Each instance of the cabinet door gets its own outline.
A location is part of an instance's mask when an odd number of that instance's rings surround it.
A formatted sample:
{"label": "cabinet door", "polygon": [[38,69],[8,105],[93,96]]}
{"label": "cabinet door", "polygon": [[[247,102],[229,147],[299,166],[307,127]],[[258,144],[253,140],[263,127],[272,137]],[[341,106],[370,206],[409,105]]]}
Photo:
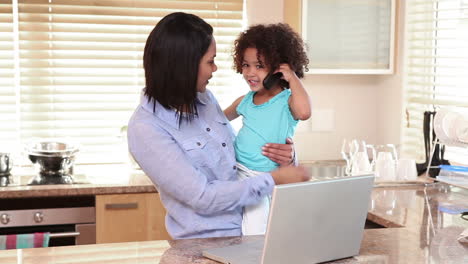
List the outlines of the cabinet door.
{"label": "cabinet door", "polygon": [[[395,22],[396,0],[302,0],[300,5],[287,5],[285,0],[285,21],[290,24],[301,33],[308,47],[309,67],[309,73],[324,74],[393,74],[394,62]],[[302,17],[300,24],[300,30],[297,26],[297,17]],[[296,18],[291,14],[294,14],[294,8],[298,9]]]}
{"label": "cabinet door", "polygon": [[96,243],[103,243],[126,242],[136,241],[159,240],[164,240],[171,239],[165,228],[165,210],[160,201],[158,193],[145,193],[143,194],[128,194],[106,195],[96,195]]}

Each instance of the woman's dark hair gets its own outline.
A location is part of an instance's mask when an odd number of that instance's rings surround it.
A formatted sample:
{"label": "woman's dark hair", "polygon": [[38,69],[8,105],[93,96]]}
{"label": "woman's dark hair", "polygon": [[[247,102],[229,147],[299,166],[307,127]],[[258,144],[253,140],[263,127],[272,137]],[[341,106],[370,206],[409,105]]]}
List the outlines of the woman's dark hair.
{"label": "woman's dark hair", "polygon": [[148,37],[144,51],[143,61],[145,73],[146,85],[144,92],[150,101],[156,101],[166,108],[171,108],[175,109],[180,121],[182,112],[187,112],[187,120],[192,119],[197,112],[195,101],[197,94],[197,81],[199,65],[201,59],[207,51],[212,39],[213,28],[202,19],[195,15],[179,12],[175,12],[168,15],[159,21]]}
{"label": "woman's dark hair", "polygon": [[234,68],[238,73],[242,73],[242,64],[244,57],[244,53],[247,48],[257,48],[257,53],[258,61],[260,61],[260,56],[264,57],[265,61],[263,61],[264,65],[272,71],[278,68],[281,63],[288,63],[300,79],[304,76],[304,70],[308,71],[308,65],[309,61],[305,51],[306,47],[302,39],[289,25],[282,23],[277,24],[261,25],[256,25],[251,27],[246,31],[242,32],[235,41],[233,54],[234,60]]}

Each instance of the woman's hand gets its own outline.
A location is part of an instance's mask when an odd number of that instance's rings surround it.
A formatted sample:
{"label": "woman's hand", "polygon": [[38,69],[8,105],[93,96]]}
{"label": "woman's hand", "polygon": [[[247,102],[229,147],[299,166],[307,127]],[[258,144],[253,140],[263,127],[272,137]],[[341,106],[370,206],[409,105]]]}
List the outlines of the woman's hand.
{"label": "woman's hand", "polygon": [[262,148],[262,154],[267,157],[271,160],[277,163],[281,166],[286,166],[292,164],[294,160],[294,145],[292,139],[288,138],[286,140],[286,144],[270,143],[265,144]]}
{"label": "woman's hand", "polygon": [[285,166],[271,172],[272,177],[276,185],[277,184],[284,184],[291,183],[302,182],[310,180],[310,177],[305,168],[301,166],[293,167],[295,166]]}

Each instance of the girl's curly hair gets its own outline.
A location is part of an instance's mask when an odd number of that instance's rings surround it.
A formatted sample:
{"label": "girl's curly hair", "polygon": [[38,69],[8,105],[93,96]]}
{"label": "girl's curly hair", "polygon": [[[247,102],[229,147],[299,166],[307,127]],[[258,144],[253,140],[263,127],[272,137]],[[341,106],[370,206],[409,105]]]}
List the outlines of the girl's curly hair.
{"label": "girl's curly hair", "polygon": [[286,63],[290,65],[291,69],[295,71],[296,75],[301,79],[304,75],[304,70],[308,72],[308,65],[309,61],[305,51],[306,47],[302,39],[288,24],[281,23],[264,25],[261,24],[252,26],[248,30],[241,33],[234,43],[234,49],[233,53],[234,61],[234,68],[237,73],[242,73],[242,64],[246,48],[256,48],[258,61],[260,61],[260,56],[264,57],[265,61],[263,61],[264,65],[270,70],[277,69],[281,63]]}

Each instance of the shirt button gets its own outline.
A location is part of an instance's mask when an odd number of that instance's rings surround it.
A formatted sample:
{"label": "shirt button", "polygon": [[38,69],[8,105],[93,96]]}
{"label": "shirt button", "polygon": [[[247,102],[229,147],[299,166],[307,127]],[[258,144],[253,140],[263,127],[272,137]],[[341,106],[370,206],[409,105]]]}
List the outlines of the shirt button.
{"label": "shirt button", "polygon": [[222,125],[227,125],[227,123],[222,123]]}
{"label": "shirt button", "polygon": [[235,169],[237,168],[235,164],[233,167],[233,170],[237,170]]}
{"label": "shirt button", "polygon": [[226,143],[222,143],[222,146],[225,147],[226,147]]}
{"label": "shirt button", "polygon": [[206,128],[206,131],[210,132],[211,129],[210,128]]}
{"label": "shirt button", "polygon": [[199,146],[202,144],[199,142],[195,143]]}

